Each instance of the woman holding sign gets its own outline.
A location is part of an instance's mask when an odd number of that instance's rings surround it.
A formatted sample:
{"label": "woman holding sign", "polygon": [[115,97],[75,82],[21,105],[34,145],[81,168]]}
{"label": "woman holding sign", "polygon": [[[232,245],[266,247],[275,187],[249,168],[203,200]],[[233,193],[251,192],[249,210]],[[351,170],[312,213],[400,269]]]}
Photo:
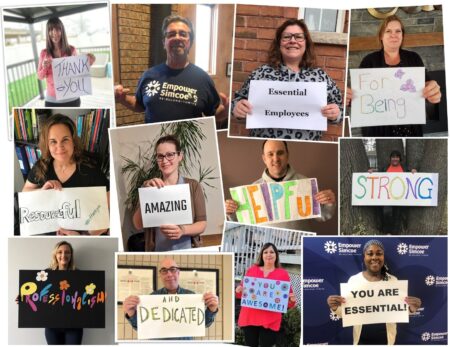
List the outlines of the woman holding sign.
{"label": "woman holding sign", "polygon": [[[277,30],[268,55],[268,62],[252,72],[240,90],[236,92],[232,104],[232,113],[236,118],[243,119],[252,113],[252,106],[248,100],[250,85],[250,80],[262,80],[292,82],[327,82],[327,105],[321,108],[322,115],[327,118],[329,122],[337,123],[341,122],[342,108],[342,96],[334,81],[320,68],[316,67],[315,62],[314,44],[307,27],[303,20],[289,19],[282,24]],[[270,138],[296,139],[305,140],[319,140],[323,132],[314,130],[276,129],[251,129],[250,136]]]}
{"label": "woman holding sign", "polygon": [[[29,173],[22,191],[28,192],[40,189],[42,190],[84,187],[106,187],[108,205],[109,203],[109,182],[102,171],[88,163],[88,159],[84,156],[80,138],[77,135],[76,127],[73,121],[67,116],[60,114],[56,114],[48,118],[45,123],[40,132],[39,139],[39,148],[41,152],[41,158],[38,160]],[[97,235],[107,233],[108,229],[100,230],[78,231],[60,228],[57,232],[58,235],[78,235],[82,234],[91,235]]]}
{"label": "woman holding sign", "polygon": [[[282,321],[282,313],[242,306],[241,307],[238,322],[239,327],[244,331],[245,341],[247,346],[256,347],[260,346],[264,347],[275,346]],[[245,276],[273,280],[290,282],[290,278],[288,272],[281,268],[278,251],[275,245],[271,243],[266,243],[262,247],[255,264],[247,270]],[[293,308],[296,304],[296,298],[290,285],[288,304],[288,308]],[[241,283],[236,289],[236,297],[242,299],[242,293],[244,289]]]}
{"label": "woman holding sign", "polygon": [[[80,107],[81,102],[79,97],[61,100],[57,100],[55,91],[52,66],[52,60],[55,58],[59,58],[77,55],[76,47],[69,45],[63,23],[58,17],[53,17],[48,20],[46,27],[46,48],[42,50],[40,54],[37,75],[40,80],[46,80],[47,86],[45,101],[45,107]],[[95,61],[95,56],[88,52],[89,65],[92,65]]]}
{"label": "woman holding sign", "polygon": [[[412,51],[405,50],[402,48],[405,36],[405,28],[399,17],[393,15],[384,19],[379,28],[378,33],[378,39],[381,46],[381,50],[369,54],[363,58],[359,68],[378,68],[401,67],[424,67],[424,63],[419,55]],[[363,136],[390,136],[394,137],[415,136],[423,136],[421,124],[414,125],[382,126],[362,127]],[[427,80],[427,76],[425,76],[426,80],[425,87],[423,90],[422,95],[427,101],[433,104],[439,103],[441,98],[440,86],[433,80]],[[352,90],[347,87],[346,100],[348,106],[352,98]]]}
{"label": "woman holding sign", "polygon": [[[385,263],[384,250],[384,245],[376,239],[367,241],[363,248],[363,261],[365,270],[357,274],[350,277],[348,283],[356,285],[369,282],[384,281],[397,281],[396,277],[388,273],[388,268]],[[365,345],[364,344],[390,345],[395,343],[397,328],[396,323],[379,323],[375,324],[357,325],[353,326],[353,344]],[[346,302],[344,297],[336,295],[332,295],[327,298],[327,302],[331,310],[338,315],[341,316],[341,305]],[[410,314],[416,312],[421,305],[421,301],[419,298],[407,296],[404,301],[409,305]]]}
{"label": "woman holding sign", "polygon": [[[167,135],[157,140],[155,147],[155,159],[158,165],[160,172],[160,176],[144,181],[143,187],[151,187],[162,188],[165,186],[180,184],[188,184],[190,193],[193,219],[193,223],[189,225],[166,224],[158,227],[146,228],[145,235],[145,251],[166,251],[190,248],[198,242],[200,234],[204,232],[207,226],[205,201],[202,189],[199,183],[195,180],[181,176],[179,170],[183,157],[180,143],[176,137],[171,135]],[[133,223],[136,229],[140,230],[144,228],[140,205],[139,205],[133,216]]]}

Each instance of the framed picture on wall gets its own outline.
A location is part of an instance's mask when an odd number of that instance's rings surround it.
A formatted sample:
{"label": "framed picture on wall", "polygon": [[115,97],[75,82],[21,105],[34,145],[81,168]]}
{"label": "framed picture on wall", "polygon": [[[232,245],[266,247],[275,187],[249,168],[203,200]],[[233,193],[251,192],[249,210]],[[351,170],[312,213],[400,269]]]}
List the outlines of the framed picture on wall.
{"label": "framed picture on wall", "polygon": [[220,296],[219,291],[219,269],[206,269],[184,268],[180,268],[179,285],[184,288],[191,290],[198,294],[202,294],[209,291],[213,293],[218,296]]}
{"label": "framed picture on wall", "polygon": [[156,290],[156,266],[137,266],[119,265],[116,272],[117,286],[117,295],[116,299],[118,304],[122,304],[125,298],[131,295],[147,295]]}

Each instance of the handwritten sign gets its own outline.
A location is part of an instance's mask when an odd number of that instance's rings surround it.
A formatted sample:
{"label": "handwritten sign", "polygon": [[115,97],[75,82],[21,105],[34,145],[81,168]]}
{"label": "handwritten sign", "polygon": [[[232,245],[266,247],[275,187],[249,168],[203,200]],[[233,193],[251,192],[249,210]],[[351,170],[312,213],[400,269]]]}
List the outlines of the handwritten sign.
{"label": "handwritten sign", "polygon": [[271,182],[230,188],[230,192],[232,197],[239,205],[236,215],[239,222],[250,224],[259,224],[294,220],[316,218],[321,216],[320,204],[313,198],[318,191],[317,179],[313,178],[280,182]]}
{"label": "handwritten sign", "polygon": [[353,173],[352,180],[352,205],[366,205],[371,206],[375,205],[388,206],[437,206],[438,192],[438,173],[382,173]]}
{"label": "handwritten sign", "polygon": [[411,124],[426,124],[425,100],[422,95],[423,89],[425,85],[425,71],[423,67],[405,68],[400,68],[350,69],[353,96],[352,100],[351,115],[351,127],[360,127]]}
{"label": "handwritten sign", "polygon": [[408,281],[388,281],[368,282],[356,284],[340,283],[341,290],[341,294],[346,300],[345,304],[342,304],[342,315],[343,327],[365,324],[409,322],[408,306],[405,302],[405,299],[408,295]]}
{"label": "handwritten sign", "polygon": [[96,230],[109,228],[109,214],[106,190],[106,187],[84,187],[80,188],[64,188],[60,191],[56,190],[40,190],[29,192],[23,192],[19,193],[19,201],[20,215],[19,215],[21,235],[29,236],[58,230],[59,228],[63,228],[71,230]]}
{"label": "handwritten sign", "polygon": [[137,321],[138,339],[186,337],[205,336],[205,305],[203,301],[203,295],[199,294],[186,294],[184,295],[145,295],[139,296],[140,302],[137,308]]}
{"label": "handwritten sign", "polygon": [[155,227],[166,224],[174,224],[178,225],[187,224],[193,224],[192,211],[189,184],[178,184],[159,188],[153,187],[139,188],[139,197],[142,217],[144,227]]}
{"label": "handwritten sign", "polygon": [[19,328],[105,328],[105,304],[107,296],[105,290],[105,271],[78,271],[26,270],[19,270]]}
{"label": "handwritten sign", "polygon": [[275,128],[298,129],[316,130],[327,131],[327,119],[321,114],[321,107],[327,106],[327,87],[325,82],[290,82],[274,81],[252,80],[250,84],[249,96],[248,100],[252,106],[252,113],[246,117],[246,128],[250,129],[255,128]]}
{"label": "handwritten sign", "polygon": [[251,277],[245,276],[243,282],[243,291],[241,301],[241,306],[244,306],[269,311],[285,313],[288,309],[289,292],[290,288],[290,282],[286,281],[275,280]]}
{"label": "handwritten sign", "polygon": [[92,93],[89,58],[87,55],[78,55],[76,56],[72,56],[60,58],[56,58],[52,60],[52,66],[56,97],[57,100],[63,100],[80,96]]}

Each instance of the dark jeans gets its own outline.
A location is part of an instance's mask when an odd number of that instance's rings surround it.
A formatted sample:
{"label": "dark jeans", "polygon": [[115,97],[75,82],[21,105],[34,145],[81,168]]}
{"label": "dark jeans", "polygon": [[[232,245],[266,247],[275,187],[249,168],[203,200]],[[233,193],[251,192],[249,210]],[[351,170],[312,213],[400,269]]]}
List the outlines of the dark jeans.
{"label": "dark jeans", "polygon": [[277,338],[278,332],[259,326],[246,326],[241,328],[244,332],[246,346],[255,347],[270,347],[275,346]]}
{"label": "dark jeans", "polygon": [[62,329],[54,328],[45,328],[45,334],[46,340],[48,345],[81,345],[82,341],[83,333],[83,328],[74,329],[70,329],[60,328]]}
{"label": "dark jeans", "polygon": [[54,103],[49,101],[45,101],[45,107],[80,107],[81,103],[81,99],[79,98],[77,99],[69,102],[61,103]]}

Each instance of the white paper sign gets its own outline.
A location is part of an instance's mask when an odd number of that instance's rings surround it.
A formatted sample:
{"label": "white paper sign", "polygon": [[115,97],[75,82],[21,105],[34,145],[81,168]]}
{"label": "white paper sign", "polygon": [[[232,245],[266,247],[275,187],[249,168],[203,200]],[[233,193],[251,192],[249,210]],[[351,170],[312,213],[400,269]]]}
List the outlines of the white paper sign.
{"label": "white paper sign", "polygon": [[352,180],[352,205],[373,206],[379,205],[384,206],[437,206],[438,202],[438,183],[439,173],[394,173],[380,172],[378,173],[353,173]]}
{"label": "white paper sign", "polygon": [[145,295],[139,296],[140,302],[137,308],[137,323],[138,339],[149,339],[185,337],[205,336],[205,305],[203,301],[203,295],[199,294],[186,294],[182,295]]}
{"label": "white paper sign", "polygon": [[325,82],[292,82],[253,80],[250,83],[249,97],[248,100],[252,106],[252,113],[246,116],[246,128],[250,129],[255,128],[276,128],[297,129],[316,130],[327,131],[327,119],[321,114],[321,107],[327,106],[327,87]]}
{"label": "white paper sign", "polygon": [[144,227],[158,227],[165,224],[173,224],[180,225],[193,223],[191,201],[189,184],[179,184],[175,185],[165,186],[163,188],[149,187],[143,188],[139,188],[139,195],[142,218]]}
{"label": "white paper sign", "polygon": [[78,55],[76,56],[72,56],[60,58],[56,58],[52,60],[53,77],[56,95],[56,100],[63,100],[80,96],[92,93],[89,59],[87,55]]}
{"label": "white paper sign", "polygon": [[425,99],[422,95],[423,89],[425,86],[425,71],[424,67],[413,67],[411,68],[399,67],[395,68],[350,69],[352,87],[351,127],[361,127],[391,125],[418,124],[426,124]]}
{"label": "white paper sign", "polygon": [[358,284],[340,283],[341,292],[341,296],[345,298],[346,303],[341,305],[343,327],[365,324],[409,322],[409,306],[405,303],[405,299],[408,295],[408,281],[402,280],[400,281],[387,281],[369,282]]}
{"label": "white paper sign", "polygon": [[40,190],[29,192],[21,192],[18,197],[19,201],[20,215],[19,215],[21,235],[27,236],[51,232],[63,228],[70,230],[96,230],[109,228],[109,212],[107,198],[106,187],[82,187],[80,188],[64,188],[60,191],[56,190]]}

